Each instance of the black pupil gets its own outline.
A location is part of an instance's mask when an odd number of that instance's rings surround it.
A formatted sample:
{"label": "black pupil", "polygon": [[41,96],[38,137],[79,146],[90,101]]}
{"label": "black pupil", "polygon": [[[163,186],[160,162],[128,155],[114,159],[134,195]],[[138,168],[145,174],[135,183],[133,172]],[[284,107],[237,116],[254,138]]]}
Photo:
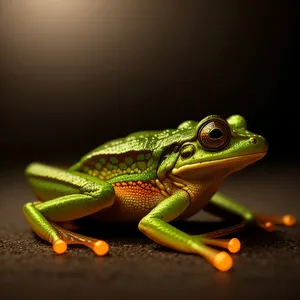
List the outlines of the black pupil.
{"label": "black pupil", "polygon": [[212,139],[217,139],[222,137],[222,135],[223,135],[221,130],[219,129],[214,129],[209,133],[209,137]]}

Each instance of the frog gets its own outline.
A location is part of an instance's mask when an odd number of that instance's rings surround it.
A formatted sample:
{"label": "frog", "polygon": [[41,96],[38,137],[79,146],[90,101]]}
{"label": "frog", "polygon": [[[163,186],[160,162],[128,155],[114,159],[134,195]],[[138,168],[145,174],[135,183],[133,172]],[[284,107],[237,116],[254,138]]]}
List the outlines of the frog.
{"label": "frog", "polygon": [[[80,233],[81,220],[92,219],[94,226],[103,226],[112,222],[134,222],[140,231],[157,244],[175,251],[200,256],[218,270],[224,273],[233,267],[233,255],[241,250],[240,240],[231,235],[252,226],[260,227],[268,231],[276,231],[276,225],[293,226],[296,222],[295,216],[289,214],[277,216],[256,213],[221,192],[220,187],[226,178],[263,158],[268,151],[269,144],[263,136],[249,131],[246,120],[242,115],[234,114],[226,118],[216,115],[210,115],[198,121],[189,120],[181,123],[177,128],[151,131],[137,131],[126,136],[108,141],[85,155],[72,166],[65,168],[49,165],[39,162],[32,162],[25,168],[25,176],[37,201],[27,202],[23,207],[23,213],[33,231],[42,239],[50,244],[57,255],[67,252],[68,245],[77,244],[88,247],[98,256],[106,255],[110,250],[107,242]],[[197,234],[189,234],[177,228],[177,222],[187,220],[201,210],[205,211],[224,220],[237,220],[234,224],[212,232]]]}

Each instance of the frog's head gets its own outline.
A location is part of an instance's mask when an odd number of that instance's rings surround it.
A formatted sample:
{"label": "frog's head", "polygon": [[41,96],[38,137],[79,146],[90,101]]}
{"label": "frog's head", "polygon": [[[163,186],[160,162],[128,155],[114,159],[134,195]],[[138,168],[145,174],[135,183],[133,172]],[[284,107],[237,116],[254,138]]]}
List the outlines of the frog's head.
{"label": "frog's head", "polygon": [[209,116],[200,121],[196,127],[193,138],[188,141],[183,142],[178,151],[178,157],[172,170],[172,174],[183,179],[190,180],[196,180],[202,178],[225,178],[230,174],[239,170],[249,165],[262,158],[266,153],[268,149],[267,141],[260,135],[248,131],[245,119],[241,116],[237,115],[233,115],[226,120],[218,116]]}

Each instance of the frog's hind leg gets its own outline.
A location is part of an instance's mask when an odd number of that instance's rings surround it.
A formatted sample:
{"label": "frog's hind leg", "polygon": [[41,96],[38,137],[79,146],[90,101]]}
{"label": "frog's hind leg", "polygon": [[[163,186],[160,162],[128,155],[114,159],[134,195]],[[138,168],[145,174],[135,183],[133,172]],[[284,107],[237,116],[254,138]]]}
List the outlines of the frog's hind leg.
{"label": "frog's hind leg", "polygon": [[[81,227],[77,222],[76,224],[76,220],[74,220],[72,221],[58,222],[60,223],[56,224],[63,228],[61,229],[73,230],[77,230],[81,228]],[[37,201],[33,202],[33,205],[35,206],[43,202],[44,201]],[[52,225],[55,224],[54,222]]]}
{"label": "frog's hind leg", "polygon": [[223,218],[238,218],[243,221],[230,227],[199,235],[195,235],[194,237],[207,244],[227,248],[231,252],[236,253],[240,248],[240,244],[239,240],[235,238],[231,239],[216,239],[216,238],[231,234],[242,231],[252,225],[257,225],[266,230],[267,231],[275,231],[275,224],[290,226],[294,225],[296,221],[294,217],[290,215],[280,216],[266,216],[252,213],[249,209],[218,192],[210,200],[208,205],[205,210],[213,214]]}
{"label": "frog's hind leg", "polygon": [[96,254],[102,255],[109,249],[106,243],[77,234],[67,230],[58,225],[90,215],[112,205],[114,201],[114,188],[106,182],[91,176],[79,173],[74,173],[40,164],[35,163],[26,168],[26,173],[27,177],[39,199],[41,199],[46,202],[26,203],[23,209],[24,215],[34,231],[43,239],[51,243],[56,253],[64,253],[67,248],[67,244],[83,244],[93,249]]}
{"label": "frog's hind leg", "polygon": [[209,204],[206,210],[216,215],[227,218],[238,217],[244,221],[241,224],[235,225],[236,229],[235,232],[240,231],[239,228],[243,229],[247,227],[251,224],[253,225],[257,225],[263,228],[268,231],[275,231],[275,225],[293,226],[296,222],[296,218],[289,214],[281,216],[271,216],[254,213],[244,206],[238,203],[224,195],[218,192],[210,199]]}

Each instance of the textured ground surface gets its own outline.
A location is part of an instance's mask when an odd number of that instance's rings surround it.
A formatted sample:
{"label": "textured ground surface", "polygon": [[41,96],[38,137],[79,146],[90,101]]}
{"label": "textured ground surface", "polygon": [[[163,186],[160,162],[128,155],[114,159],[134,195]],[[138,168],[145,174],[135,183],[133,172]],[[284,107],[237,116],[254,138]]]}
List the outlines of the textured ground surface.
{"label": "textured ground surface", "polygon": [[[167,298],[202,299],[206,297],[213,299],[254,299],[266,299],[270,298],[284,299],[300,292],[300,225],[293,228],[278,228],[277,233],[266,233],[259,229],[254,229],[235,235],[241,239],[243,249],[239,254],[234,255],[234,266],[230,272],[224,273],[218,272],[200,257],[173,252],[153,243],[131,226],[117,226],[101,229],[92,233],[109,242],[111,249],[109,256],[98,258],[89,249],[78,247],[70,248],[65,255],[56,256],[48,245],[35,237],[22,216],[22,205],[33,198],[28,186],[23,177],[22,170],[15,169],[7,172],[2,171],[0,176],[0,299],[26,299],[49,299],[73,299],[94,297],[98,299],[145,299],[153,295],[161,299]],[[233,176],[225,182],[222,191],[257,211],[270,213],[293,212],[300,220],[299,177],[296,166],[285,167],[261,164],[257,167],[253,166]],[[220,223],[214,221],[201,213],[183,226],[184,230],[199,233],[221,227]]]}

